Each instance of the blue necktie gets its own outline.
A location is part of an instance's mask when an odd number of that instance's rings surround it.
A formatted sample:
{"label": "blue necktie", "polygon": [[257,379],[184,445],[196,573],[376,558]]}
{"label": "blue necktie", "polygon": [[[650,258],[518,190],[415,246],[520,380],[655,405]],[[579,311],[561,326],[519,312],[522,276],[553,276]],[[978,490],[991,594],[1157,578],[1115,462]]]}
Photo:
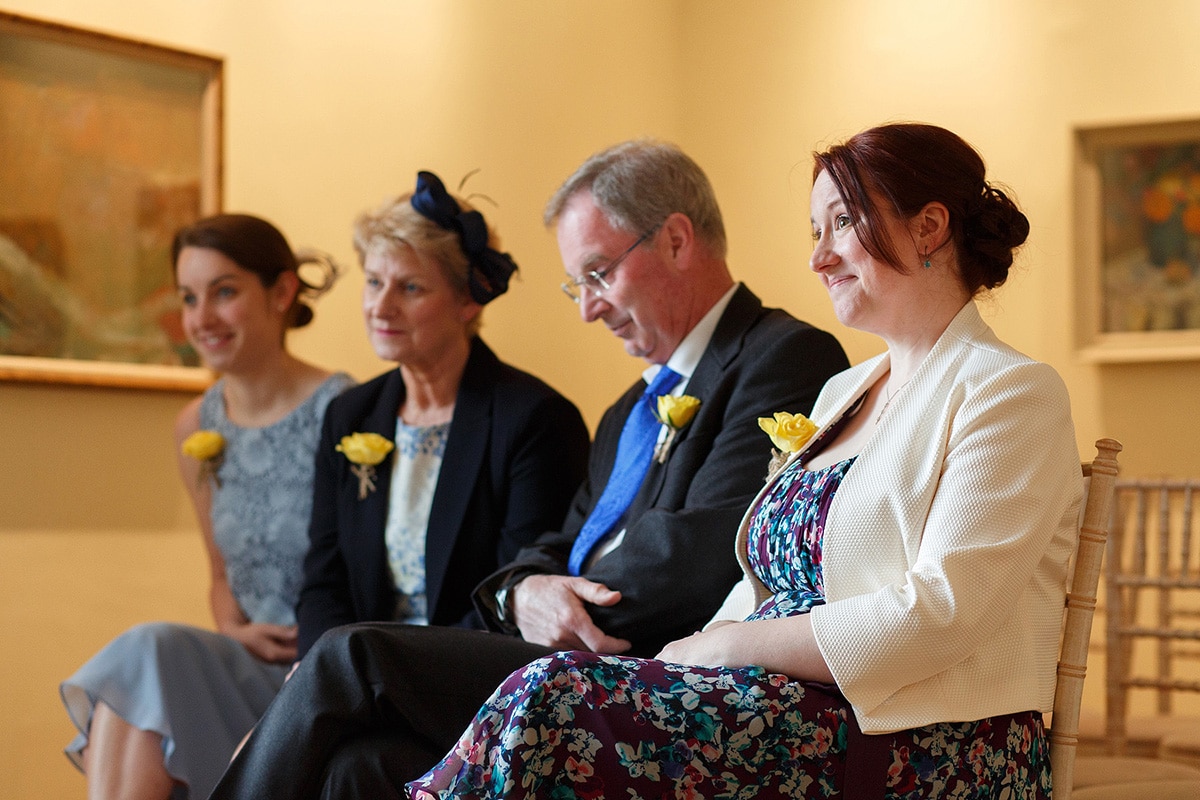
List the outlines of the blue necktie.
{"label": "blue necktie", "polygon": [[669,393],[682,378],[679,374],[663,366],[634,406],[627,418],[619,439],[614,465],[605,488],[574,542],[568,561],[569,574],[577,576],[581,573],[583,565],[594,548],[611,530],[629,508],[648,472],[661,425],[653,413],[658,397]]}

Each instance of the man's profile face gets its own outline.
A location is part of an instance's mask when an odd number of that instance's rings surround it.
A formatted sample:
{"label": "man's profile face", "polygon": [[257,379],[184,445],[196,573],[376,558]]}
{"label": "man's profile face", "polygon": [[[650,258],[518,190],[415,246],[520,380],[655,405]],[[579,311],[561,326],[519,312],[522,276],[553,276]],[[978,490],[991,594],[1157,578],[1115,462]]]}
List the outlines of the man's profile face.
{"label": "man's profile face", "polygon": [[[627,353],[654,363],[665,363],[686,332],[676,335],[671,332],[671,310],[677,291],[668,281],[668,268],[663,262],[658,248],[660,229],[627,254],[604,278],[609,287],[596,292],[590,287],[578,287],[580,315],[587,322],[602,320],[607,328],[623,340]],[[559,218],[556,231],[560,252],[568,277],[574,279],[593,271],[602,272],[632,246],[644,232],[630,233],[612,227],[586,191],[580,191],[569,200]]]}

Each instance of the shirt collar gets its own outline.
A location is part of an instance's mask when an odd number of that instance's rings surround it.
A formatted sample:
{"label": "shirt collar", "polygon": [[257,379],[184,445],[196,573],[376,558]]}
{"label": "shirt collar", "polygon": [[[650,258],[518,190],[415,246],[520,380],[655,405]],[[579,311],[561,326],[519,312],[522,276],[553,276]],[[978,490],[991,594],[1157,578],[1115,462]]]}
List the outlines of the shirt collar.
{"label": "shirt collar", "polygon": [[[669,357],[666,366],[682,376],[683,380],[678,384],[672,394],[679,395],[683,393],[689,380],[707,349],[715,329],[739,285],[735,283],[709,310],[684,338]],[[663,365],[653,364],[643,371],[642,375],[647,384],[651,383]]]}

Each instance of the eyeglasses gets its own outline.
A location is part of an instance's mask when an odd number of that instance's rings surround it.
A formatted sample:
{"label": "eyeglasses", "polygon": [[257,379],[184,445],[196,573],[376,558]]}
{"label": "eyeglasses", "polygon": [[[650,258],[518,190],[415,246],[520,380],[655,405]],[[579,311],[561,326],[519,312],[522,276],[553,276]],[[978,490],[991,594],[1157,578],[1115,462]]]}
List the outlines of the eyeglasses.
{"label": "eyeglasses", "polygon": [[627,249],[608,263],[603,269],[590,271],[562,283],[560,288],[575,303],[580,303],[583,291],[589,291],[594,295],[598,296],[612,287],[607,279],[634,250],[642,244],[656,232],[662,225],[658,225],[646,232],[640,237]]}

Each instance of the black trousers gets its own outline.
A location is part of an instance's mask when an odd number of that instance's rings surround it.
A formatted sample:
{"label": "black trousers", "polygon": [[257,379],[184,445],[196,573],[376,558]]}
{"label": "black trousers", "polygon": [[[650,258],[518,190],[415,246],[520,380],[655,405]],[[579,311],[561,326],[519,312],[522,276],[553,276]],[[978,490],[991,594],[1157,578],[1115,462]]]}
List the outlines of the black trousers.
{"label": "black trousers", "polygon": [[317,642],[266,712],[240,754],[233,761],[211,796],[212,800],[286,800],[296,798],[402,797],[403,783],[424,774],[449,751],[490,694],[511,672],[554,650],[509,636],[465,629],[413,626],[388,623],[363,623],[330,630]]}

